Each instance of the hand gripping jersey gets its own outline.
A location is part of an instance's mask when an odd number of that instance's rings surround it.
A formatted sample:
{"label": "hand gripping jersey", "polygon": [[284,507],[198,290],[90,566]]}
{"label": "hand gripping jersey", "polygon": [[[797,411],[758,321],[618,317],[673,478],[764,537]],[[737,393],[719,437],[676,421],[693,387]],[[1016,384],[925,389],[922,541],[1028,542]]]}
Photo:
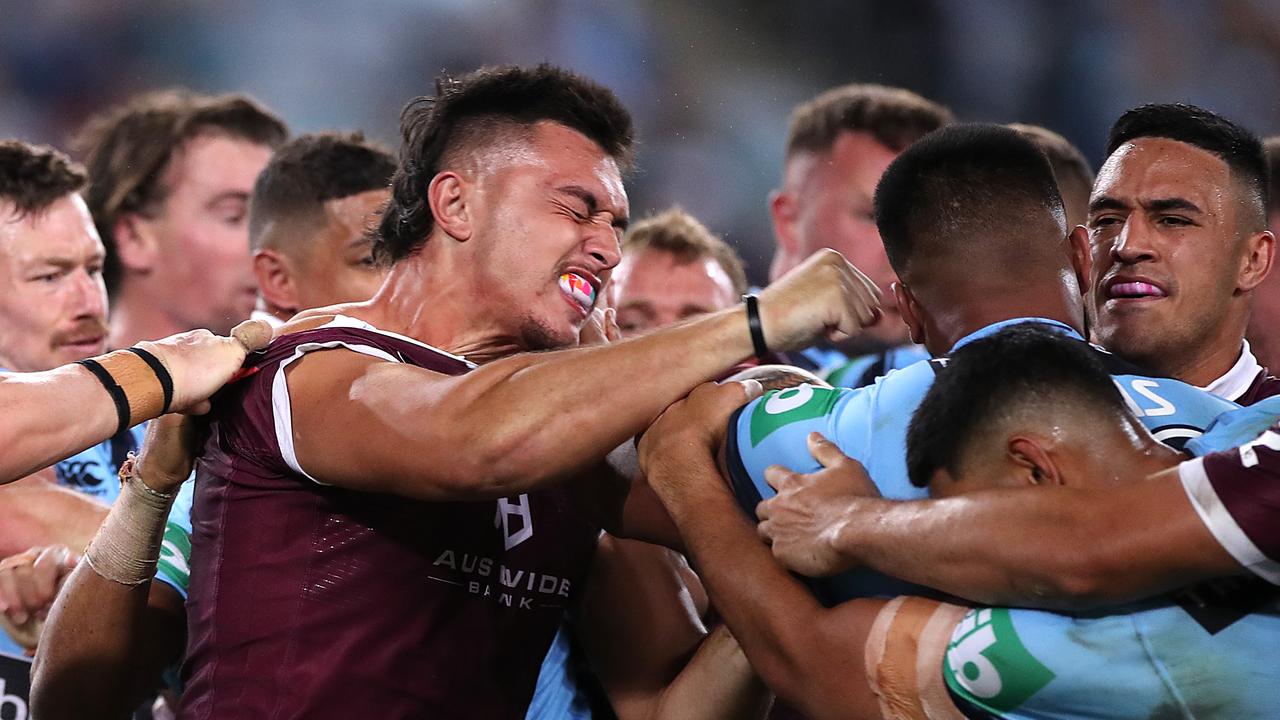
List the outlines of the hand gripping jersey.
{"label": "hand gripping jersey", "polygon": [[[1252,576],[1206,582],[1164,598],[1107,610],[1105,614],[1068,614],[1008,608],[984,608],[970,611],[954,632],[943,664],[944,678],[958,706],[971,717],[1032,718],[1274,718],[1280,696],[1280,667],[1275,654],[1280,645],[1280,589]],[[1274,425],[1280,404],[1266,400],[1256,406],[1229,412],[1187,447],[1195,454],[1241,445],[1241,433],[1268,415]],[[1182,464],[1185,484],[1187,466],[1240,457],[1240,451],[1232,449]]]}
{"label": "hand gripping jersey", "polygon": [[[764,479],[764,468],[776,464],[804,474],[821,469],[808,452],[806,438],[811,431],[821,432],[847,455],[861,462],[884,497],[895,499],[919,499],[927,496],[927,489],[911,486],[907,476],[905,442],[909,420],[939,372],[945,372],[945,361],[922,361],[882,377],[873,384],[856,390],[805,386],[767,393],[737,411],[730,420],[726,443],[726,457],[732,488],[740,504],[753,517],[757,503],[775,494]],[[1239,406],[1174,379],[1147,377],[1099,349],[1113,372],[1113,377],[1137,415],[1157,438],[1176,447],[1198,434],[1221,413]],[[928,593],[923,589],[862,569],[830,578],[807,581],[819,599],[830,605],[858,596]],[[960,340],[956,347],[1024,321],[1045,324],[1083,342],[1076,332],[1064,324],[1049,320],[1025,318],[993,324]]]}
{"label": "hand gripping jersey", "polygon": [[[380,718],[520,718],[529,700],[542,659],[588,565],[599,529],[581,517],[566,488],[554,488],[495,501],[433,503],[324,485],[308,476],[293,452],[290,401],[283,369],[307,353],[336,347],[453,376],[470,371],[470,363],[405,337],[381,331],[342,316],[325,326],[280,337],[250,360],[257,372],[224,390],[215,400],[210,438],[197,468],[191,517],[187,654],[182,670],[184,686],[180,718]],[[166,546],[164,572],[181,576]]]}

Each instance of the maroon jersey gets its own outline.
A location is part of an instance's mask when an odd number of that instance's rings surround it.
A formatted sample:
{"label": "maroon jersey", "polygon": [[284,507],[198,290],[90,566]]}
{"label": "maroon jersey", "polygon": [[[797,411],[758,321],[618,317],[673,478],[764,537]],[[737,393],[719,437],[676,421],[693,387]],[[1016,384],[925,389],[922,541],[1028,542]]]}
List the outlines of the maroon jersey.
{"label": "maroon jersey", "polygon": [[1274,584],[1280,585],[1280,425],[1275,425],[1255,440],[1232,450],[1214,453],[1182,463],[1179,468],[1181,480],[1193,505],[1217,540],[1241,565]]}
{"label": "maroon jersey", "polygon": [[187,605],[189,634],[181,718],[521,718],[533,690],[540,663],[588,565],[599,532],[576,510],[566,488],[556,488],[496,501],[431,503],[328,486],[307,476],[294,455],[285,367],[308,352],[339,347],[453,376],[473,367],[462,359],[345,317],[326,326],[281,337],[250,360],[257,373],[225,390],[215,400],[212,433],[198,467],[192,523],[191,584]]}
{"label": "maroon jersey", "polygon": [[1270,374],[1268,368],[1262,367],[1246,391],[1234,400],[1242,406],[1249,406],[1269,397],[1280,394],[1280,380]]}

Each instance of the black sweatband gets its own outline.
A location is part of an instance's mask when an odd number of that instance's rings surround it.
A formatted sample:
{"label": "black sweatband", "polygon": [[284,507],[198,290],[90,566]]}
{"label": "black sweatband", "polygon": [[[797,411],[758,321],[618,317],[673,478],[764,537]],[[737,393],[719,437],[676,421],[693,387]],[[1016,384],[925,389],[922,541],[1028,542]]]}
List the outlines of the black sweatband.
{"label": "black sweatband", "polygon": [[163,407],[160,414],[165,414],[169,412],[173,396],[173,381],[171,375],[159,360],[148,351],[135,347],[124,348],[144,360],[154,373],[161,386],[163,394]]}
{"label": "black sweatband", "polygon": [[763,333],[762,322],[759,312],[757,296],[753,294],[747,294],[743,296],[745,302],[749,329],[756,357],[763,359],[769,352]]}
{"label": "black sweatband", "polygon": [[102,384],[114,402],[118,418],[118,426],[115,434],[121,433],[130,427],[131,414],[128,399],[122,387],[118,384],[110,373],[95,359],[90,358],[81,360],[75,363],[88,369]]}

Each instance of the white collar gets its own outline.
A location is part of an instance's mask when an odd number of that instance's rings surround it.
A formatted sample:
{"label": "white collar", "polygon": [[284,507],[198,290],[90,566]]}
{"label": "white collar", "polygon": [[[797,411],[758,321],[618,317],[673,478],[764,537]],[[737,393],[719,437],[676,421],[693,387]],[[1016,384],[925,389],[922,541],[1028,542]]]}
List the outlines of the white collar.
{"label": "white collar", "polygon": [[1228,400],[1235,401],[1245,393],[1252,385],[1262,369],[1258,361],[1251,351],[1248,341],[1244,339],[1240,357],[1232,367],[1225,374],[1200,389]]}
{"label": "white collar", "polygon": [[285,323],[274,315],[262,309],[254,309],[251,314],[249,319],[266,321],[273,330],[278,328],[285,324]]}

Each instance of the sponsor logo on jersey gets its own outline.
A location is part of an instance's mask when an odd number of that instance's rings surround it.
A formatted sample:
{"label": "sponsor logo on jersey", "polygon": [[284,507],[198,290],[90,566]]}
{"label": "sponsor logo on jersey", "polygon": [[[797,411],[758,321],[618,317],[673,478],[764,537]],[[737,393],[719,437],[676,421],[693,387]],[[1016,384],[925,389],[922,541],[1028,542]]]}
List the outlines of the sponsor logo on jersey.
{"label": "sponsor logo on jersey", "polygon": [[185,594],[189,587],[189,577],[190,573],[189,562],[191,547],[190,537],[185,529],[175,523],[168,523],[165,530],[160,556],[158,563],[157,574],[163,573],[168,579],[177,583]]}
{"label": "sponsor logo on jersey", "polygon": [[840,389],[811,386],[807,384],[779,391],[771,391],[763,396],[753,411],[750,421],[750,431],[752,446],[756,446],[773,432],[789,424],[823,416],[831,411],[841,394]]}
{"label": "sponsor logo on jersey", "polygon": [[964,698],[998,714],[1010,713],[1054,679],[1055,674],[1031,654],[1022,642],[1013,626],[1008,609],[1002,608],[970,610],[957,626],[947,650],[943,671],[948,685]]}

